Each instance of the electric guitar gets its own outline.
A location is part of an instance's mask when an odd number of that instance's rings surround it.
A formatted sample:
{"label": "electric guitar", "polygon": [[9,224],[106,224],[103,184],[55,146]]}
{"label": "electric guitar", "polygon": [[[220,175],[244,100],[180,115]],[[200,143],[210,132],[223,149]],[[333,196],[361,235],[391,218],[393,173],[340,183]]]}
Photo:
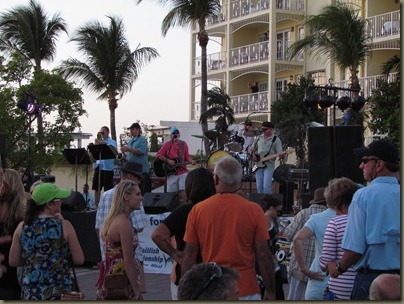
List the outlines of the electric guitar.
{"label": "electric guitar", "polygon": [[[178,158],[174,159],[175,163],[176,164],[171,165],[166,162],[161,160],[160,160],[157,156],[153,162],[153,170],[157,177],[162,177],[174,174],[178,173],[177,172],[177,168],[180,167],[184,167],[188,164],[190,164],[190,162],[183,162],[181,163]],[[204,162],[203,161],[203,160],[197,160],[196,163]]]}
{"label": "electric guitar", "polygon": [[[257,169],[264,168],[267,166],[266,162],[272,159],[276,159],[277,157],[281,155],[281,153],[277,153],[277,154],[270,155],[268,156],[264,156],[264,157],[259,160],[261,161],[256,162],[253,168],[252,167],[252,172],[255,173]],[[289,148],[282,152],[284,152],[287,154],[289,154],[295,152],[295,149],[293,148]]]}

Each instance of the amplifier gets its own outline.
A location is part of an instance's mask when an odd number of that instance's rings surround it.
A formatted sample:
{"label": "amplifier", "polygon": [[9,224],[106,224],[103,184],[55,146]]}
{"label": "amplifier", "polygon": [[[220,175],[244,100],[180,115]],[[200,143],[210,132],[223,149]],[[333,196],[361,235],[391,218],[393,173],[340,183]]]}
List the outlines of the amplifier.
{"label": "amplifier", "polygon": [[309,180],[309,169],[301,169],[291,168],[289,171],[289,180]]}

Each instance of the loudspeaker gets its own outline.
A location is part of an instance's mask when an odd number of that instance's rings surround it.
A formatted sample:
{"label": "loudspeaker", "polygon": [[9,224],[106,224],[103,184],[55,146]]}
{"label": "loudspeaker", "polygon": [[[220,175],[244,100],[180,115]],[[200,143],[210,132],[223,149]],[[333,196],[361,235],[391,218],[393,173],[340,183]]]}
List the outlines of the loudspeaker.
{"label": "loudspeaker", "polygon": [[62,204],[61,209],[63,211],[81,211],[85,209],[86,205],[85,199],[84,198],[81,193],[76,191],[72,191],[71,195],[65,199],[62,200]]}
{"label": "loudspeaker", "polygon": [[[263,208],[264,208],[263,199],[263,197],[267,194],[257,193],[250,193],[248,197],[248,201],[249,200],[258,204]],[[283,203],[283,194],[269,194],[273,197],[279,200]],[[283,212],[285,211],[283,207]]]}
{"label": "loudspeaker", "polygon": [[170,193],[153,193],[149,192],[144,194],[143,199],[143,204],[146,214],[158,214],[167,212],[172,211],[179,206],[179,199],[177,194],[169,192]]}
{"label": "loudspeaker", "polygon": [[309,186],[311,194],[319,187],[326,187],[330,179],[338,177],[347,177],[358,183],[364,183],[362,171],[358,168],[362,160],[353,154],[353,148],[363,147],[363,128],[360,126],[336,126],[334,127],[312,127],[308,129],[309,177]]}
{"label": "loudspeaker", "polygon": [[0,164],[2,168],[6,168],[6,138],[4,134],[0,134],[0,160],[1,160]]}

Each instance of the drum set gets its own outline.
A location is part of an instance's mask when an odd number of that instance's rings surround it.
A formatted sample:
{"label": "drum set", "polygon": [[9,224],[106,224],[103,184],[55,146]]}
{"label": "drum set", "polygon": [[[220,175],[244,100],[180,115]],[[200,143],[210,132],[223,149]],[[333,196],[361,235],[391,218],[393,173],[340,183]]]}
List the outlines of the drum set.
{"label": "drum set", "polygon": [[227,134],[219,132],[215,130],[210,130],[204,133],[204,135],[192,135],[192,136],[203,139],[207,138],[211,141],[212,151],[208,157],[206,163],[207,168],[212,172],[217,162],[222,158],[230,156],[235,158],[241,165],[243,169],[243,174],[242,181],[254,181],[254,176],[252,172],[252,158],[250,154],[248,154],[244,146],[245,142],[245,138],[247,139],[251,137],[251,142],[254,137],[259,134],[258,128],[257,130],[243,131],[243,136],[238,135],[238,131],[229,131]]}

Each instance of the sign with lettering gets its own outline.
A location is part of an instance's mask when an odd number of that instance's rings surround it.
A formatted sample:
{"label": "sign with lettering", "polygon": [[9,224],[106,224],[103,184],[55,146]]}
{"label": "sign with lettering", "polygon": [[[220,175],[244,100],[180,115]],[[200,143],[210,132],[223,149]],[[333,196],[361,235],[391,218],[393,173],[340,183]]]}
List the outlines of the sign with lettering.
{"label": "sign with lettering", "polygon": [[159,214],[146,214],[147,224],[145,228],[139,235],[139,241],[141,245],[144,258],[143,264],[145,273],[153,273],[170,274],[174,262],[172,258],[159,249],[156,245],[151,239],[152,233],[156,228],[170,213],[170,212]]}

